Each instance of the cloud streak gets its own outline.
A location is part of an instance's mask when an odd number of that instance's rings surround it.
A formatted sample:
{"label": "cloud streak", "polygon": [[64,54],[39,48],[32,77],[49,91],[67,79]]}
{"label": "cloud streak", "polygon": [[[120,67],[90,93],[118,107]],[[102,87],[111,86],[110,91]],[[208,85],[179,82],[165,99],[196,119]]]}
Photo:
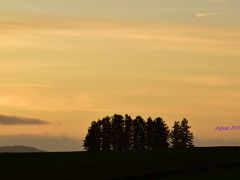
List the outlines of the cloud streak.
{"label": "cloud streak", "polygon": [[196,13],[195,16],[195,17],[200,18],[212,16],[219,16],[224,14],[222,13],[210,13],[198,12],[200,13]]}
{"label": "cloud streak", "polygon": [[0,125],[42,125],[49,124],[49,122],[34,118],[19,117],[15,116],[0,115]]}
{"label": "cloud streak", "polygon": [[213,2],[221,3],[229,1],[227,0],[210,0]]}

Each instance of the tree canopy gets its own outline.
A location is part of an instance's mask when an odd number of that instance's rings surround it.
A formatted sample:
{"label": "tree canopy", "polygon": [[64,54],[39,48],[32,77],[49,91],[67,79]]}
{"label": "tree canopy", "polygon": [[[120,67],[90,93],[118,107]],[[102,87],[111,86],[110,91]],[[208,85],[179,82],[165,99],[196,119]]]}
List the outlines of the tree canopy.
{"label": "tree canopy", "polygon": [[85,138],[83,146],[88,151],[107,151],[116,150],[120,151],[141,150],[153,150],[171,148],[189,148],[193,147],[193,133],[189,132],[191,127],[188,124],[188,120],[184,119],[180,122],[176,120],[171,131],[168,126],[162,118],[158,117],[153,120],[150,116],[146,122],[141,116],[137,116],[134,120],[128,115],[123,116],[116,114],[111,117],[107,116],[97,121],[93,121],[89,127],[88,132]]}

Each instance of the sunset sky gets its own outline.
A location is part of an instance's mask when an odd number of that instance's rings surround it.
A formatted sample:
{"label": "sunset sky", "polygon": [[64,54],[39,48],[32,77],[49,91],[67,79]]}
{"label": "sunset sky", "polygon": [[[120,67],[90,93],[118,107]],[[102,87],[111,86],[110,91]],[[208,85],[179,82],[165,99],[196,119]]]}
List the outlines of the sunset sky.
{"label": "sunset sky", "polygon": [[129,114],[133,117],[140,115],[145,118],[149,116],[155,117],[161,116],[171,128],[174,121],[178,121],[184,118],[188,119],[195,137],[195,145],[207,146],[212,145],[240,145],[240,131],[215,131],[216,126],[240,126],[240,0],[84,0],[0,0],[0,146],[11,145],[27,145],[51,151],[81,150],[81,145],[91,121],[113,114]]}

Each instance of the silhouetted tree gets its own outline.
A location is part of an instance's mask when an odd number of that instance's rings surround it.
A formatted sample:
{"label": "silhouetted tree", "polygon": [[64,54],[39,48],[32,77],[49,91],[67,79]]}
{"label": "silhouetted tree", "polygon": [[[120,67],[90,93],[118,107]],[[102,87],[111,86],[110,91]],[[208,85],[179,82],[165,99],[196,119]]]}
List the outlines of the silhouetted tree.
{"label": "silhouetted tree", "polygon": [[102,139],[102,150],[106,151],[110,151],[111,149],[111,143],[112,145],[111,138],[111,126],[110,117],[108,116],[106,117],[104,117],[101,122],[102,128],[100,129],[102,129],[101,133]]}
{"label": "silhouetted tree", "polygon": [[191,128],[188,124],[188,120],[187,120],[184,118],[181,123],[180,125],[181,129],[181,142],[183,147],[185,148],[189,148],[193,147],[193,134],[194,133],[190,132],[190,128]]}
{"label": "silhouetted tree", "polygon": [[132,150],[133,148],[133,121],[131,117],[132,116],[126,115],[125,116],[124,131],[123,141],[124,143],[124,150]]}
{"label": "silhouetted tree", "polygon": [[88,151],[99,151],[103,150],[105,151],[116,150],[120,151],[133,150],[151,150],[169,148],[169,140],[170,138],[171,148],[188,148],[193,147],[193,135],[190,131],[190,127],[187,120],[183,119],[181,123],[178,121],[174,122],[173,128],[170,133],[167,125],[164,120],[159,117],[153,121],[149,116],[146,123],[141,116],[137,116],[134,120],[128,115],[123,116],[116,114],[110,118],[109,116],[105,117],[101,120],[95,121],[92,122],[89,128],[83,144],[84,148]]}
{"label": "silhouetted tree", "polygon": [[168,148],[169,146],[169,141],[168,143],[169,135],[169,129],[167,125],[163,119],[159,117],[155,119],[153,123],[153,138],[152,149],[161,149]]}
{"label": "silhouetted tree", "polygon": [[147,140],[146,139],[147,144],[147,148],[148,150],[152,150],[153,149],[154,141],[154,130],[155,132],[154,127],[154,123],[151,117],[150,116],[147,120],[146,127],[147,138],[146,136]]}
{"label": "silhouetted tree", "polygon": [[93,121],[90,128],[88,129],[88,133],[84,141],[84,145],[83,145],[86,150],[89,151],[100,151],[101,149],[101,139],[100,141],[101,133],[100,126],[99,122]]}
{"label": "silhouetted tree", "polygon": [[170,134],[171,142],[173,148],[188,148],[193,147],[193,135],[190,131],[190,126],[188,126],[188,121],[185,119],[184,118],[181,122],[181,123],[177,121],[178,122],[175,122],[172,130]]}
{"label": "silhouetted tree", "polygon": [[146,127],[145,122],[141,116],[137,116],[133,121],[133,150],[142,150],[146,149]]}
{"label": "silhouetted tree", "polygon": [[181,146],[181,130],[179,121],[175,121],[173,127],[173,128],[170,134],[171,144],[172,147],[175,148],[180,148]]}
{"label": "silhouetted tree", "polygon": [[113,150],[124,150],[124,144],[123,140],[124,132],[124,119],[122,115],[119,115],[115,114],[112,118],[112,130],[111,128],[112,132],[111,134]]}

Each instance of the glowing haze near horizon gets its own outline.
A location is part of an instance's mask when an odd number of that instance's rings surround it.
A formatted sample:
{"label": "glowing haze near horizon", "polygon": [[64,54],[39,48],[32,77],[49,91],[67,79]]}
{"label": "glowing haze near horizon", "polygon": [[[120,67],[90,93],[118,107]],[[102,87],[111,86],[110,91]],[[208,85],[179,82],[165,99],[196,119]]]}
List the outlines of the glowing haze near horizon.
{"label": "glowing haze near horizon", "polygon": [[162,117],[171,128],[174,121],[188,118],[196,139],[196,145],[240,145],[240,131],[231,132],[227,131],[218,132],[213,129],[217,126],[240,126],[240,58],[240,0],[174,0],[170,1],[162,0],[76,0],[0,0],[0,114],[7,116],[13,116],[38,119],[50,122],[45,124],[0,124],[0,146],[17,144],[30,145],[47,150],[77,150],[86,134],[91,121],[116,113],[125,114],[157,117]]}

